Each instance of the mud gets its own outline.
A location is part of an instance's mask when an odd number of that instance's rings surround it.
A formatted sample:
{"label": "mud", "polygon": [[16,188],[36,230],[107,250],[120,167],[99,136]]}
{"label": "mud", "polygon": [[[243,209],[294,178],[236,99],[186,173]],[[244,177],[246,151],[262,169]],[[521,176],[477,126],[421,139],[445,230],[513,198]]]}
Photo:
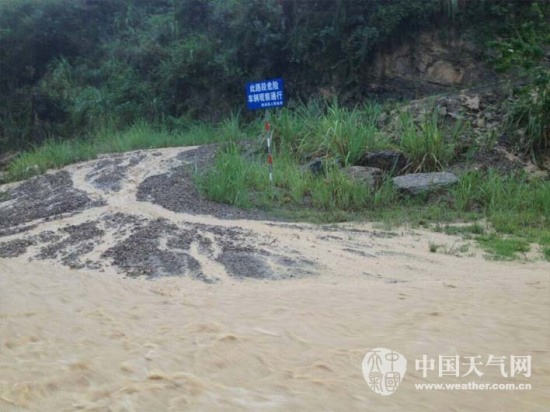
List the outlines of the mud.
{"label": "mud", "polygon": [[130,168],[139,164],[144,157],[144,154],[137,154],[126,159],[123,155],[114,155],[113,157],[100,160],[90,172],[86,176],[86,180],[90,181],[94,186],[103,191],[107,191],[120,192],[123,180],[127,177],[127,173]]}
{"label": "mud", "polygon": [[34,242],[30,240],[22,240],[19,239],[6,242],[0,244],[0,258],[5,258],[16,257],[21,255],[27,252],[28,247],[34,244]]}
{"label": "mud", "polygon": [[[150,411],[219,410],[254,411],[384,410],[391,411],[546,411],[548,405],[550,284],[550,263],[531,259],[520,262],[497,262],[484,259],[483,252],[471,243],[467,257],[430,252],[429,244],[453,246],[463,238],[408,228],[386,231],[373,224],[358,222],[320,226],[260,219],[262,212],[238,211],[200,199],[192,174],[212,160],[212,147],[196,149],[177,148],[126,153],[76,165],[21,184],[0,187],[6,195],[0,205],[0,411]],[[503,379],[496,368],[486,368],[480,383],[531,383],[531,391],[416,391],[414,383],[440,383],[436,371],[428,381],[413,366],[424,354],[437,360],[438,355],[483,356],[533,355],[533,376]],[[396,394],[384,398],[371,392],[361,372],[361,362],[367,351],[380,345],[403,353],[411,365]],[[450,378],[453,383],[467,383],[471,377]]]}
{"label": "mud", "polygon": [[214,156],[217,146],[211,145],[191,150],[183,153],[176,158],[183,164],[173,169],[168,172],[152,176],[144,180],[139,186],[137,194],[137,200],[150,202],[161,206],[171,211],[183,213],[210,215],[223,219],[272,220],[281,220],[265,212],[257,210],[245,210],[211,201],[201,196],[195,183],[194,176],[197,170],[204,170],[214,160]]}
{"label": "mud", "polygon": [[25,228],[13,228],[39,219],[50,219],[59,218],[63,215],[82,211],[92,207],[103,206],[102,202],[94,201],[82,191],[74,188],[70,174],[66,170],[52,174],[48,174],[31,179],[8,191],[9,200],[2,203],[0,210],[0,230],[10,229],[0,234],[4,236],[11,233],[15,230],[25,231]]}

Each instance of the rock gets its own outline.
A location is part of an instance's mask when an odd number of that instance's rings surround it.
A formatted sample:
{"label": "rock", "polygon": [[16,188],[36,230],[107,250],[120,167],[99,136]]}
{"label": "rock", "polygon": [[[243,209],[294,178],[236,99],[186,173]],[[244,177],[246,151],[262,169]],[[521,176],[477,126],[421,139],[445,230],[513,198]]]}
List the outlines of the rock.
{"label": "rock", "polygon": [[315,158],[308,163],[302,166],[302,171],[306,172],[308,171],[315,175],[324,175],[327,168],[338,167],[340,166],[338,159]]}
{"label": "rock", "polygon": [[446,86],[462,83],[465,72],[463,68],[455,67],[452,62],[441,60],[436,62],[426,70],[426,76],[427,80],[437,84],[444,85],[448,85]]}
{"label": "rock", "polygon": [[363,183],[371,189],[376,189],[381,185],[383,176],[383,172],[381,169],[373,167],[357,166],[351,166],[343,169],[343,173],[345,174],[354,180]]}
{"label": "rock", "polygon": [[472,96],[462,95],[461,98],[462,104],[468,109],[474,111],[479,111],[480,107],[480,98],[478,95]]}
{"label": "rock", "polygon": [[320,158],[316,158],[311,161],[303,166],[302,169],[304,171],[308,171],[315,175],[319,175],[324,173],[324,163],[322,159]]}
{"label": "rock", "polygon": [[459,181],[458,177],[451,173],[439,172],[437,173],[429,173],[409,174],[400,176],[393,178],[393,182],[400,191],[414,195],[424,193],[428,193],[443,189],[455,184]]}
{"label": "rock", "polygon": [[0,169],[6,168],[19,154],[18,152],[7,152],[9,153],[1,154],[0,157]]}
{"label": "rock", "polygon": [[388,150],[383,151],[367,153],[361,157],[356,165],[377,168],[386,171],[398,173],[404,169],[408,164],[407,158],[401,153]]}

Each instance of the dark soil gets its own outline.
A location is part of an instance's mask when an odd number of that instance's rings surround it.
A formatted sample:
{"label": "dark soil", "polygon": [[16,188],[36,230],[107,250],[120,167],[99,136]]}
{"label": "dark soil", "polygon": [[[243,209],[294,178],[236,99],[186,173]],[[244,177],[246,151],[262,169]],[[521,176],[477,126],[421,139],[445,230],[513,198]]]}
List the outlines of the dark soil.
{"label": "dark soil", "polygon": [[32,222],[38,219],[54,219],[68,214],[82,211],[89,208],[103,205],[103,203],[91,200],[85,192],[75,189],[69,173],[64,171],[53,174],[48,174],[30,179],[8,192],[11,204],[0,208],[0,237],[15,233],[14,230],[23,231],[31,227],[14,229],[17,226]]}
{"label": "dark soil", "polygon": [[38,259],[52,259],[61,258],[62,263],[72,268],[83,268],[88,266],[79,260],[82,255],[92,252],[99,241],[105,232],[97,227],[97,222],[87,222],[83,224],[67,226],[58,230],[58,234],[42,232],[38,237],[43,242],[49,244],[40,249],[40,253],[35,257]]}
{"label": "dark soil", "polygon": [[[200,254],[223,265],[229,275],[237,278],[280,279],[312,275],[315,263],[301,258],[297,251],[290,257],[273,253],[277,239],[240,228],[201,224],[177,225],[165,219],[150,220],[143,217],[122,213],[104,214],[99,220],[61,227],[55,231],[44,231],[34,236],[22,235],[20,239],[0,243],[0,257],[4,258],[20,256],[28,252],[30,246],[36,247],[29,259],[54,260],[74,269],[84,268],[98,270],[108,261],[123,273],[133,277],[188,276],[208,283],[217,282],[218,278],[205,275],[198,260],[189,252],[195,243]],[[0,209],[0,236],[6,236],[25,232],[40,225],[39,219],[52,219],[63,218],[106,203],[91,200],[85,192],[75,189],[69,173],[63,171],[34,178],[7,192],[1,197],[5,202]],[[178,158],[184,166],[147,179],[139,186],[137,198],[142,201],[150,201],[175,212],[212,215],[226,219],[274,219],[263,212],[246,210],[212,202],[201,197],[194,183],[194,170],[206,168],[214,157],[216,146],[207,146],[184,152]],[[104,191],[118,191],[129,167],[144,159],[142,154],[129,159],[121,156],[100,160],[85,178]],[[102,253],[100,259],[92,260],[88,254],[98,248],[107,232],[113,234],[117,243]]]}
{"label": "dark soil", "polygon": [[194,170],[205,170],[213,162],[218,145],[208,145],[184,152],[177,158],[184,163],[191,163],[175,169],[170,172],[149,177],[140,184],[137,195],[137,200],[157,204],[171,211],[182,213],[211,215],[223,219],[272,220],[279,220],[265,212],[257,210],[244,210],[229,205],[217,203],[204,198],[199,192],[194,181]]}
{"label": "dark soil", "polygon": [[[168,250],[160,248],[160,240],[169,236],[182,236],[177,226],[164,219],[157,219],[139,228],[125,240],[106,251],[102,256],[111,260],[113,264],[121,269],[130,276],[137,276],[144,275],[148,277],[155,277],[171,275],[190,275],[196,277],[201,275],[199,262],[188,254],[179,250]],[[192,240],[190,238],[188,247]]]}
{"label": "dark soil", "polygon": [[16,257],[21,255],[27,252],[28,247],[34,244],[33,240],[25,239],[17,239],[8,242],[0,243],[0,258],[7,258]]}
{"label": "dark soil", "polygon": [[225,267],[228,273],[236,277],[255,278],[259,279],[266,278],[274,278],[275,276],[266,261],[261,257],[251,253],[239,252],[234,253],[228,252],[224,252],[219,258],[219,260]]}
{"label": "dark soil", "polygon": [[119,192],[121,188],[121,183],[124,178],[126,178],[128,169],[133,166],[137,165],[146,156],[142,154],[134,154],[129,160],[122,157],[122,155],[115,155],[114,157],[98,161],[94,168],[86,175],[86,179],[99,189],[105,191]]}

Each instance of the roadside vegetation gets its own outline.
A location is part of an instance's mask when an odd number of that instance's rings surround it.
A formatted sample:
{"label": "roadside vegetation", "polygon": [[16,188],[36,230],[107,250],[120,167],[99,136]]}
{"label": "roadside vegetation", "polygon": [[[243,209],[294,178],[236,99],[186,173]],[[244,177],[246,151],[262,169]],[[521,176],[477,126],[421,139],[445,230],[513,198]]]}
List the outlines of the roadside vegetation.
{"label": "roadside vegetation", "polygon": [[[245,122],[236,115],[217,124],[192,122],[175,130],[139,123],[122,131],[105,128],[87,139],[49,141],[18,156],[8,167],[8,180],[18,180],[75,162],[94,158],[103,153],[125,152],[130,150],[215,143],[221,145],[212,167],[196,176],[196,181],[204,195],[213,200],[245,208],[259,208],[284,217],[315,222],[334,222],[362,219],[382,222],[390,226],[405,225],[424,227],[478,241],[489,257],[497,259],[521,258],[538,244],[545,259],[549,259],[550,239],[550,181],[531,178],[521,171],[506,173],[490,169],[479,171],[464,169],[456,186],[439,194],[427,196],[411,196],[398,192],[391,181],[392,173],[388,174],[375,190],[345,174],[346,167],[357,162],[363,153],[386,149],[404,153],[410,160],[410,171],[441,171],[458,162],[468,162],[468,154],[460,154],[455,150],[469,129],[461,124],[447,124],[430,109],[424,118],[413,120],[411,113],[393,104],[385,106],[370,103],[354,109],[344,108],[335,103],[325,105],[318,103],[280,110],[271,114],[274,149],[274,182],[269,181],[266,146],[263,134],[263,120]],[[313,159],[321,159],[321,168],[316,170],[307,165]]]}
{"label": "roadside vegetation", "polygon": [[[456,126],[444,126],[432,115],[420,123],[411,121],[410,114],[404,112],[397,120],[398,127],[405,122],[408,132],[418,134],[411,140],[387,136],[381,128],[380,116],[383,111],[382,107],[371,104],[359,109],[343,109],[337,106],[328,106],[324,115],[319,115],[319,104],[293,111],[284,109],[273,116],[274,140],[274,181],[270,184],[264,144],[260,137],[252,144],[244,144],[234,141],[225,144],[211,170],[198,176],[197,180],[204,194],[211,199],[245,208],[254,207],[265,209],[289,217],[323,222],[365,219],[385,222],[393,225],[406,224],[428,227],[469,238],[477,239],[492,257],[505,259],[518,257],[530,250],[530,243],[550,247],[550,181],[533,179],[521,171],[505,173],[490,169],[480,171],[464,170],[457,185],[437,195],[423,196],[410,196],[398,192],[393,185],[389,173],[378,189],[372,189],[344,173],[349,161],[359,157],[358,153],[384,149],[398,150],[410,156],[413,170],[441,170],[460,160],[453,149],[458,143],[458,137],[452,133]],[[306,163],[313,157],[323,159],[321,171],[312,170]]]}
{"label": "roadside vegetation", "polygon": [[167,147],[188,146],[224,142],[241,138],[246,135],[246,131],[241,129],[235,117],[231,117],[215,125],[204,122],[192,122],[187,125],[181,125],[176,129],[165,126],[155,125],[144,122],[139,122],[127,128],[116,128],[108,125],[100,128],[93,134],[84,138],[76,139],[50,139],[18,155],[8,166],[5,179],[9,181],[16,181],[42,173],[49,169],[55,169],[75,162],[93,159],[102,154],[124,152],[141,149],[149,149]]}

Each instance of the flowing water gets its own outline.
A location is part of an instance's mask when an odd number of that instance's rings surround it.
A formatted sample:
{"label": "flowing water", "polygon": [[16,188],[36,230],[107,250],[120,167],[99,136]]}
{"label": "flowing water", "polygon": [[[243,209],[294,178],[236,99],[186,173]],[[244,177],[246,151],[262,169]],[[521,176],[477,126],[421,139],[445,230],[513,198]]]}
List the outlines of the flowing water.
{"label": "flowing water", "polygon": [[[547,411],[550,404],[550,264],[543,262],[500,262],[488,260],[472,245],[471,257],[429,252],[429,242],[454,245],[459,239],[425,231],[399,230],[383,231],[369,224],[346,224],[323,229],[314,226],[246,220],[223,220],[211,216],[173,212],[148,202],[137,202],[129,182],[142,180],[152,170],[148,166],[126,176],[124,189],[108,196],[85,182],[79,165],[69,169],[76,187],[107,199],[105,205],[28,229],[26,236],[92,220],[105,214],[126,211],[144,217],[169,219],[182,228],[190,224],[242,228],[257,242],[269,240],[273,255],[301,257],[293,262],[309,262],[303,276],[258,279],[233,276],[217,257],[224,236],[210,235],[214,246],[209,253],[193,242],[188,253],[199,262],[205,277],[218,280],[212,284],[190,277],[126,278],[116,265],[106,264],[100,269],[70,269],[59,260],[36,260],[37,245],[16,257],[0,259],[0,411],[292,411]],[[425,355],[437,361],[439,355],[480,356],[532,356],[531,376],[503,377],[498,367],[481,365],[484,376],[440,377],[435,369],[424,378],[415,363]],[[371,391],[360,368],[366,352],[375,347],[391,348],[407,357],[409,370],[399,388],[392,396],[381,396]],[[530,383],[533,389],[526,391],[426,391],[414,389],[417,383]],[[101,261],[101,253],[121,239],[108,232],[86,257]],[[210,226],[200,226],[205,237]],[[13,241],[22,234],[6,236]]]}

